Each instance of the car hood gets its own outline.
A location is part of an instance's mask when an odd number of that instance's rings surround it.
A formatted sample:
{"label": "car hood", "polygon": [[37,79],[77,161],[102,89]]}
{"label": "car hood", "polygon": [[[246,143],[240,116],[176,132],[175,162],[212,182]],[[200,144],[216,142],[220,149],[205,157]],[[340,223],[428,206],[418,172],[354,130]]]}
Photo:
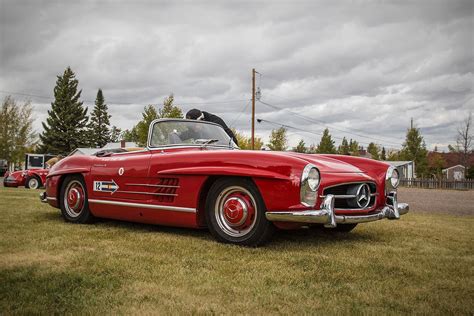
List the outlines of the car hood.
{"label": "car hood", "polygon": [[299,158],[304,160],[315,165],[321,172],[326,173],[366,173],[355,166],[341,161],[336,159],[323,156],[315,154],[306,154],[290,152],[286,152],[285,154],[291,156]]}

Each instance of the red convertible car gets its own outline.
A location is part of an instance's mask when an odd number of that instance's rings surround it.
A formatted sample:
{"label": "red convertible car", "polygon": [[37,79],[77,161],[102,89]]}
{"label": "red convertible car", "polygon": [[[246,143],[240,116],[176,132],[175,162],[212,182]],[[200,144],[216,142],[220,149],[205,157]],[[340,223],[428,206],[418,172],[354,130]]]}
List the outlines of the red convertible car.
{"label": "red convertible car", "polygon": [[350,156],[301,154],[290,152],[247,151],[238,149],[223,129],[217,124],[199,121],[172,119],[159,119],[150,124],[147,148],[116,153],[106,152],[90,156],[73,156],[63,159],[51,168],[46,181],[46,191],[40,196],[41,200],[61,210],[62,215],[66,221],[76,223],[90,222],[96,217],[155,224],[197,228],[207,227],[218,241],[244,245],[260,245],[269,239],[275,228],[290,229],[314,225],[347,232],[353,229],[357,224],[383,219],[397,219],[409,209],[407,203],[398,203],[396,190],[399,182],[397,170],[383,162]]}
{"label": "red convertible car", "polygon": [[23,170],[12,172],[13,173],[6,172],[4,176],[4,187],[15,187],[24,186],[30,189],[37,189],[41,187],[45,184],[47,175],[50,169],[29,169],[27,170]]}

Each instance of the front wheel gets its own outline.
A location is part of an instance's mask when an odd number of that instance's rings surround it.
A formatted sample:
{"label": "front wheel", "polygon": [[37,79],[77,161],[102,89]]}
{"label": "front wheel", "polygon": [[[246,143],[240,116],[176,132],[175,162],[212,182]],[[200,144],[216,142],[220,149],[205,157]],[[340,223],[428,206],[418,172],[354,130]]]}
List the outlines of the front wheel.
{"label": "front wheel", "polygon": [[65,178],[61,187],[60,196],[60,200],[59,202],[62,215],[65,221],[75,223],[88,223],[93,220],[93,216],[90,211],[88,203],[86,185],[81,175],[73,175]]}
{"label": "front wheel", "polygon": [[217,240],[222,242],[250,246],[257,246],[266,242],[271,236],[274,230],[273,224],[265,218],[265,205],[261,196],[258,190],[250,180],[237,178],[226,178],[217,180],[212,186],[206,200],[206,220],[210,231]]}
{"label": "front wheel", "polygon": [[41,186],[41,182],[40,181],[37,177],[33,176],[32,177],[28,177],[26,180],[26,184],[25,187],[31,189],[37,189]]}

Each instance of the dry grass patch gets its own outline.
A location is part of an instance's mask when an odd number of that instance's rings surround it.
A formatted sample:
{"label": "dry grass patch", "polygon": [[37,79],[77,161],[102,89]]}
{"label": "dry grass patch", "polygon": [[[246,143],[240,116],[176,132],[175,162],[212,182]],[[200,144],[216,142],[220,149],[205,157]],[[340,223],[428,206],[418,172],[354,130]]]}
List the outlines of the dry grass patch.
{"label": "dry grass patch", "polygon": [[214,313],[221,314],[330,313],[376,313],[471,314],[474,309],[473,246],[472,247],[474,217],[421,214],[409,214],[399,221],[383,221],[361,225],[348,235],[310,230],[279,232],[270,244],[261,248],[246,248],[216,243],[207,231],[184,229],[110,221],[101,221],[92,225],[76,225],[65,223],[57,210],[40,203],[34,190],[0,188],[0,195],[0,259],[0,310],[7,313],[118,313],[151,314],[155,313],[204,314]]}

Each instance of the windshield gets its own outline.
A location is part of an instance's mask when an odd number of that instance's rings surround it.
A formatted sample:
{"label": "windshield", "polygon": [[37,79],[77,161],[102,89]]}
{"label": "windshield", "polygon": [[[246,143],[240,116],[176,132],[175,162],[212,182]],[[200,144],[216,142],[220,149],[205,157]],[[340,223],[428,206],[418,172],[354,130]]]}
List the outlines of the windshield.
{"label": "windshield", "polygon": [[219,126],[202,122],[181,120],[170,120],[168,121],[159,121],[154,124],[150,142],[150,147],[158,147],[174,145],[206,145],[232,147],[236,147],[236,146],[224,130]]}

